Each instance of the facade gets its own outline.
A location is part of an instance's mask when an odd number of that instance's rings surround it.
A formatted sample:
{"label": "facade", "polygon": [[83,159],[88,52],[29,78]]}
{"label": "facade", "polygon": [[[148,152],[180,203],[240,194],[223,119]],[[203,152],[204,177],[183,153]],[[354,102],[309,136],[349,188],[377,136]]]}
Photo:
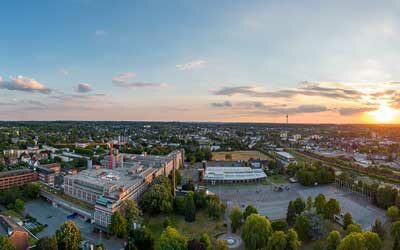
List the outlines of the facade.
{"label": "facade", "polygon": [[0,190],[3,189],[8,189],[14,186],[22,186],[28,183],[36,181],[38,180],[37,174],[34,170],[28,169],[19,169],[21,170],[16,170],[0,172]]}
{"label": "facade", "polygon": [[295,162],[295,157],[290,154],[290,153],[282,151],[277,151],[276,154],[278,160],[285,164],[292,163],[290,162]]}
{"label": "facade", "polygon": [[52,163],[54,164],[40,165],[37,168],[36,166],[36,171],[38,175],[38,178],[40,182],[49,186],[54,187],[55,183],[55,177],[60,174],[61,168],[61,167],[59,163]]}
{"label": "facade", "polygon": [[262,169],[256,169],[248,167],[207,167],[204,174],[203,179],[204,182],[213,184],[218,183],[243,183],[260,181],[265,180],[267,176]]}
{"label": "facade", "polygon": [[8,217],[0,214],[0,235],[3,235],[9,237],[16,250],[27,250],[29,247],[28,241],[29,237],[28,232],[27,232]]}
{"label": "facade", "polygon": [[84,170],[78,173],[73,173],[64,177],[64,193],[71,196],[95,205],[94,218],[95,224],[101,228],[106,229],[110,221],[112,214],[120,209],[122,202],[127,199],[131,199],[137,201],[156,176],[163,175],[167,176],[174,168],[179,169],[184,160],[184,152],[180,150],[176,150],[165,156],[125,154],[118,154],[113,157],[113,162],[111,170],[109,167],[109,159],[107,156],[102,162],[103,167],[98,166]]}

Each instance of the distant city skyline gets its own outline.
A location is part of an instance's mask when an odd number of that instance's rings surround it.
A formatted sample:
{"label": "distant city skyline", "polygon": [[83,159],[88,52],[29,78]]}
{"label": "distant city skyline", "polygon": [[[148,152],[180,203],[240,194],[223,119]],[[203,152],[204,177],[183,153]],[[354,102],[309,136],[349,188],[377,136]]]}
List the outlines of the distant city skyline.
{"label": "distant city skyline", "polygon": [[3,11],[0,17],[0,120],[88,120],[258,122],[285,122],[288,113],[290,123],[400,123],[400,0],[375,1],[371,0],[335,1],[302,0],[294,1],[130,1],[61,0],[25,1],[17,0],[3,3]]}

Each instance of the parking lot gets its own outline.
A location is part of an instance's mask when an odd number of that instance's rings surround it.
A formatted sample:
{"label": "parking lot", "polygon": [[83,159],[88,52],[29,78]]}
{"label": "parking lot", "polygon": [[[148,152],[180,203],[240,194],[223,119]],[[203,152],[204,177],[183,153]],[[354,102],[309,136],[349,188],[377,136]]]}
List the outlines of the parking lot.
{"label": "parking lot", "polygon": [[[341,203],[342,213],[350,212],[357,223],[361,224],[364,229],[369,229],[378,217],[383,223],[385,220],[385,212],[382,210],[372,205],[367,201],[357,195],[337,188],[333,185],[314,187],[304,187],[299,184],[288,184],[283,184],[283,191],[280,192],[274,191],[274,185],[253,184],[253,185],[248,184],[244,185],[238,184],[207,186],[210,191],[220,196],[223,201],[229,202],[230,206],[238,206],[244,209],[247,205],[252,204],[258,209],[260,214],[268,216],[272,220],[280,219],[286,217],[287,207],[290,201],[300,197],[306,200],[308,196],[316,197],[320,193],[324,194],[327,198],[335,198]],[[290,190],[285,190],[286,186]]]}
{"label": "parking lot", "polygon": [[[40,238],[46,236],[52,236],[61,225],[67,220],[67,216],[72,213],[60,208],[53,207],[50,203],[42,200],[35,200],[25,204],[25,212],[36,218],[38,222],[44,225],[47,224],[47,226],[44,230],[36,235]],[[83,238],[97,244],[103,244],[107,250],[118,250],[122,248],[123,244],[122,240],[118,239],[112,239],[110,240],[92,232],[93,225],[88,222],[84,221],[78,217],[74,219],[72,219],[80,229]]]}

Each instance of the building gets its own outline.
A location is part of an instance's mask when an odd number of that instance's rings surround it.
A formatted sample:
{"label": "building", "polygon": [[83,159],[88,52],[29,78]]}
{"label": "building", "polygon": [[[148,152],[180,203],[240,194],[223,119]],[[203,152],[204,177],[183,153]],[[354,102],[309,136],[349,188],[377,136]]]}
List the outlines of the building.
{"label": "building", "polygon": [[122,202],[127,199],[131,199],[137,201],[156,176],[163,175],[167,176],[173,169],[178,169],[182,166],[184,158],[184,151],[176,150],[165,156],[125,154],[118,154],[113,157],[113,161],[112,168],[109,168],[109,159],[107,156],[102,162],[103,167],[98,166],[84,170],[78,173],[72,173],[64,177],[64,193],[76,198],[95,205],[94,218],[95,224],[102,229],[106,230],[111,218],[112,214],[120,209]]}
{"label": "building", "polygon": [[276,152],[277,159],[281,162],[286,165],[287,164],[292,163],[290,162],[295,162],[295,157],[290,154],[290,153],[282,151],[276,151],[275,154]]}
{"label": "building", "polygon": [[22,227],[18,225],[8,217],[0,214],[0,235],[6,236],[10,239],[14,246],[16,250],[25,250],[29,249],[29,246],[28,241],[29,237],[28,232],[25,231]]}
{"label": "building", "polygon": [[8,189],[14,186],[22,186],[28,183],[36,181],[38,180],[37,174],[34,170],[28,169],[22,169],[18,170],[15,170],[0,172],[0,190],[3,189]]}
{"label": "building", "polygon": [[55,185],[55,178],[60,174],[61,168],[60,164],[58,163],[52,163],[54,164],[40,165],[36,167],[36,171],[38,175],[38,178],[40,182],[49,186],[54,187]]}
{"label": "building", "polygon": [[218,183],[243,183],[260,181],[265,180],[267,176],[262,169],[256,169],[248,167],[206,167],[203,179],[204,182],[213,184]]}

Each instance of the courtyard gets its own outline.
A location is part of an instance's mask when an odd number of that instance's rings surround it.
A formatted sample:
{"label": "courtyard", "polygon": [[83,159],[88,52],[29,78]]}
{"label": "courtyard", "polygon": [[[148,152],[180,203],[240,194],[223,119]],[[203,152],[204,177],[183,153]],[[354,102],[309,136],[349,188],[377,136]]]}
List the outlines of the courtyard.
{"label": "courtyard", "polygon": [[[238,184],[207,186],[210,191],[220,196],[223,201],[228,203],[229,207],[238,206],[242,209],[251,204],[257,208],[260,214],[268,216],[271,220],[284,219],[286,215],[287,208],[290,201],[300,197],[306,200],[308,196],[315,197],[321,193],[325,195],[327,199],[334,198],[338,200],[341,205],[342,213],[350,212],[357,223],[361,224],[364,229],[369,230],[376,219],[380,219],[383,223],[385,220],[385,211],[374,206],[364,199],[357,195],[338,188],[332,185],[313,187],[304,187],[297,183],[287,183],[276,185],[265,185],[260,183],[258,184]],[[276,186],[282,187],[283,191],[273,191]]]}

